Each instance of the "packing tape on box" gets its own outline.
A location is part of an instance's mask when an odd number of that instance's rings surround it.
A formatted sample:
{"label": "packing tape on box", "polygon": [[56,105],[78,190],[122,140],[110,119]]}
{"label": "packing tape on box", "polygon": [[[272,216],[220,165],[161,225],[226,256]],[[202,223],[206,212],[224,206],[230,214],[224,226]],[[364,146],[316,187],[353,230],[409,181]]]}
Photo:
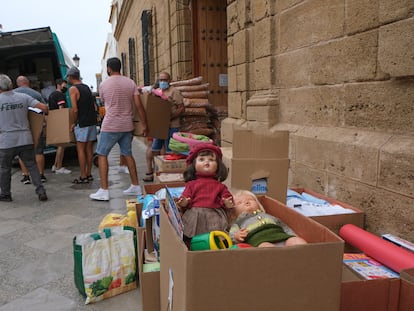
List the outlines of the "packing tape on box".
{"label": "packing tape on box", "polygon": [[385,240],[354,225],[350,224],[347,224],[340,228],[339,234],[346,242],[362,251],[367,255],[380,262],[386,266],[399,273],[405,269],[414,267],[414,254]]}

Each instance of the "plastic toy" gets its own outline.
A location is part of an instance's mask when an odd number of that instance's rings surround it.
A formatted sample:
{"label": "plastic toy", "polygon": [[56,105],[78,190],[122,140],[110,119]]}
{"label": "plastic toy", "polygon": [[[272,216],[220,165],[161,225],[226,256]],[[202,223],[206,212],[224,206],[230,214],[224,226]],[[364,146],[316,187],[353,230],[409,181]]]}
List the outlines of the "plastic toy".
{"label": "plastic toy", "polygon": [[221,231],[212,231],[203,234],[197,235],[192,238],[191,243],[190,250],[194,251],[207,250],[216,250],[230,248],[233,244],[229,236],[225,232]]}

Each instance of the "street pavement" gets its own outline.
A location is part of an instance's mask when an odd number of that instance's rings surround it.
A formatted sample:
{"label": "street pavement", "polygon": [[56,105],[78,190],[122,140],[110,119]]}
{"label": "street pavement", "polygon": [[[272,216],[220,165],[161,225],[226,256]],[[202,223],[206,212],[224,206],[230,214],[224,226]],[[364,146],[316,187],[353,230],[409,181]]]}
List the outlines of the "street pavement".
{"label": "street pavement", "polygon": [[[130,184],[129,174],[118,173],[119,149],[116,145],[109,156],[109,176],[110,202],[91,201],[88,194],[95,192],[99,187],[99,175],[98,168],[94,166],[92,174],[95,179],[91,184],[72,184],[72,180],[80,176],[77,159],[64,159],[64,166],[73,171],[68,175],[51,173],[53,156],[47,158],[45,175],[48,179],[45,186],[49,200],[45,202],[39,202],[33,184],[25,185],[19,181],[22,177],[19,167],[13,167],[12,184],[12,202],[0,202],[0,311],[36,311],[97,310],[101,311],[112,310],[141,310],[140,290],[136,289],[97,303],[85,305],[85,300],[79,293],[74,283],[73,266],[74,268],[72,240],[75,235],[81,233],[96,232],[103,217],[109,213],[127,213],[125,199],[134,197],[124,195],[121,191],[128,188]],[[133,143],[133,152],[137,165],[140,183],[146,172],[145,157],[145,142],[140,138],[135,137]]]}

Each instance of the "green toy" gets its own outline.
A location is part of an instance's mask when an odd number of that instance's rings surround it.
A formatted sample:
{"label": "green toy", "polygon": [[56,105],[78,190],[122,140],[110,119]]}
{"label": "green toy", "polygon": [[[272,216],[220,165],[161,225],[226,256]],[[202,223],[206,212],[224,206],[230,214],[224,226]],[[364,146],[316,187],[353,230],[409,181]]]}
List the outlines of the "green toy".
{"label": "green toy", "polygon": [[194,251],[207,250],[216,250],[229,248],[233,245],[229,235],[222,231],[212,231],[206,233],[194,236],[191,241],[190,250]]}

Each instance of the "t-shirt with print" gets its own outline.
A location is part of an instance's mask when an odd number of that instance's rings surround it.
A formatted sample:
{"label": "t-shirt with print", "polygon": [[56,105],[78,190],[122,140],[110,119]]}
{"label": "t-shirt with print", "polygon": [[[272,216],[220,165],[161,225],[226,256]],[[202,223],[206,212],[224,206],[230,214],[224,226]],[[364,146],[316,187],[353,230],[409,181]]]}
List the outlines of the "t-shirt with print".
{"label": "t-shirt with print", "polygon": [[50,94],[48,101],[49,106],[49,110],[55,110],[61,108],[59,107],[66,108],[66,95],[59,91],[55,91]]}
{"label": "t-shirt with print", "polygon": [[29,125],[28,116],[28,107],[34,107],[39,101],[28,95],[12,91],[8,91],[6,92],[0,93],[0,149],[4,149],[33,144],[32,136]]}

